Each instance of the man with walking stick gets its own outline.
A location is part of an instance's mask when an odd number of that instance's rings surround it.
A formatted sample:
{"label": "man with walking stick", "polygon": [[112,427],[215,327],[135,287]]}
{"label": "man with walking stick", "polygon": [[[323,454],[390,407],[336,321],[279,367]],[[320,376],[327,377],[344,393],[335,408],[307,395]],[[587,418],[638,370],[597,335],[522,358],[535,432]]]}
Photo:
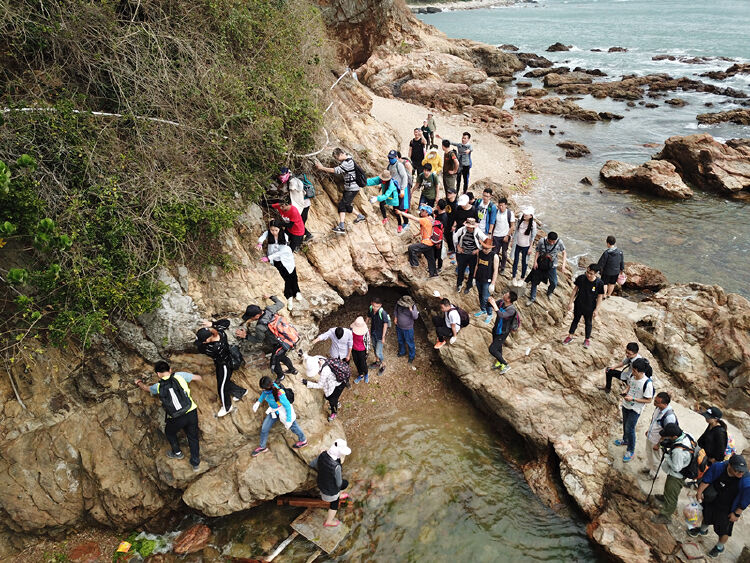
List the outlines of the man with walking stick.
{"label": "man with walking stick", "polygon": [[680,492],[684,485],[691,462],[697,446],[690,436],[683,432],[677,423],[669,423],[659,432],[662,438],[661,445],[663,452],[661,466],[663,466],[667,475],[663,493],[663,503],[659,513],[651,518],[652,522],[664,524],[669,524],[676,509]]}

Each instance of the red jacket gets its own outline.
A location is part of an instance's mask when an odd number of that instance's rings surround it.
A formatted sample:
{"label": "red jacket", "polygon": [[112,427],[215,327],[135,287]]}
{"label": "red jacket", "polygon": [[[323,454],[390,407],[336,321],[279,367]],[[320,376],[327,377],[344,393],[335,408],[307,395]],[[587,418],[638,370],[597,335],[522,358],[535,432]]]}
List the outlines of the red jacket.
{"label": "red jacket", "polygon": [[300,213],[295,206],[291,205],[288,211],[281,210],[279,203],[276,203],[271,206],[278,211],[284,220],[290,224],[287,229],[290,235],[300,236],[305,234],[305,227]]}

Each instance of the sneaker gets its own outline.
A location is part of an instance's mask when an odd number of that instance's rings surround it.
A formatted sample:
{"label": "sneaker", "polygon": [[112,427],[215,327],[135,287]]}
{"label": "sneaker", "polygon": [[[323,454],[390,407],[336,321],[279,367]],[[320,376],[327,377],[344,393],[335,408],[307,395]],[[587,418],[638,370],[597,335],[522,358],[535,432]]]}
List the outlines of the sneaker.
{"label": "sneaker", "polygon": [[455,293],[460,293],[461,291],[461,286],[457,286],[455,291],[457,292]]}
{"label": "sneaker", "polygon": [[585,339],[583,345],[585,348],[589,348],[590,346],[590,339]]}
{"label": "sneaker", "polygon": [[285,373],[287,374],[294,375],[298,374],[298,370],[296,368],[292,368]]}
{"label": "sneaker", "polygon": [[246,394],[247,396],[248,391],[246,388],[245,391],[238,397],[232,397],[233,401],[240,401]]}
{"label": "sneaker", "polygon": [[469,293],[470,292],[472,288],[470,287],[466,287],[463,292],[465,295]]}
{"label": "sneaker", "polygon": [[346,228],[337,225],[332,229],[334,233],[339,234],[346,234]]}
{"label": "sneaker", "polygon": [[378,362],[373,362],[368,365],[369,369],[375,369],[380,367],[380,363]]}
{"label": "sneaker", "polygon": [[332,422],[336,417],[336,413],[331,413],[328,418],[328,422]]}
{"label": "sneaker", "polygon": [[573,341],[573,337],[569,335],[563,340],[563,344],[566,345]]}
{"label": "sneaker", "polygon": [[695,526],[697,527],[690,528],[687,530],[687,534],[692,537],[696,537],[700,535],[703,536],[708,535],[708,529],[707,527],[704,531],[700,526]]}
{"label": "sneaker", "polygon": [[628,462],[632,460],[634,456],[634,452],[627,452],[623,457],[623,462]]}
{"label": "sneaker", "polygon": [[301,292],[298,292],[295,297],[298,301],[301,300],[302,300],[302,296]]}
{"label": "sneaker", "polygon": [[512,368],[508,365],[505,365],[501,368],[499,373],[502,374],[506,373]]}
{"label": "sneaker", "polygon": [[381,365],[378,370],[377,375],[380,376],[385,372],[386,367],[385,365]]}
{"label": "sneaker", "polygon": [[475,317],[477,318],[487,314],[483,311],[478,311],[480,312],[475,313],[474,316]]}
{"label": "sneaker", "polygon": [[535,303],[536,300],[534,299],[528,299],[526,303],[527,306],[530,306]]}
{"label": "sneaker", "polygon": [[268,451],[268,448],[266,447],[259,447],[254,450],[253,451],[251,455],[254,457],[258,456],[260,454],[264,453]]}
{"label": "sneaker", "polygon": [[504,366],[506,365],[498,361],[496,361],[492,367],[492,369],[498,369],[506,367]]}
{"label": "sneaker", "polygon": [[397,233],[402,233],[403,229],[402,225],[398,225],[397,228]]}
{"label": "sneaker", "polygon": [[451,265],[456,265],[457,262],[455,261],[457,260],[451,259],[450,262]]}
{"label": "sneaker", "polygon": [[275,383],[279,383],[285,379],[285,375],[283,374],[281,375],[276,377],[275,382]]}
{"label": "sneaker", "polygon": [[355,384],[359,384],[365,378],[362,376],[358,376],[354,381]]}
{"label": "sneaker", "polygon": [[294,302],[293,301],[293,297],[289,297],[287,300],[287,309],[291,312],[293,309]]}
{"label": "sneaker", "polygon": [[172,451],[168,451],[166,455],[167,455],[168,458],[173,459],[183,459],[184,455],[181,451],[177,453],[173,453]]}
{"label": "sneaker", "polygon": [[194,464],[196,465],[191,464],[192,469],[194,472],[198,472],[200,470],[199,465],[200,464]]}
{"label": "sneaker", "polygon": [[308,441],[306,440],[302,441],[299,441],[294,444],[293,447],[297,449],[300,449],[308,445]]}
{"label": "sneaker", "polygon": [[369,383],[369,371],[364,377],[364,381],[366,384]]}
{"label": "sneaker", "polygon": [[717,557],[724,552],[725,548],[724,547],[720,548],[716,545],[708,552],[708,556],[712,558],[716,558]]}
{"label": "sneaker", "polygon": [[315,236],[311,233],[307,233],[309,234],[306,234],[303,240],[306,242],[312,240],[314,237]]}
{"label": "sneaker", "polygon": [[382,219],[382,224],[385,225],[387,224],[388,220],[388,218],[387,217]]}
{"label": "sneaker", "polygon": [[445,344],[445,341],[437,341],[434,346],[434,349],[438,349],[442,348]]}
{"label": "sneaker", "polygon": [[488,315],[484,322],[486,323],[484,324],[490,324],[492,320],[492,316],[488,314]]}
{"label": "sneaker", "polygon": [[215,416],[219,418],[223,417],[230,413],[234,411],[234,407],[233,406],[228,410],[226,410],[223,406],[220,410]]}
{"label": "sneaker", "polygon": [[366,218],[362,215],[360,213],[354,221],[355,224],[360,222],[365,221]]}
{"label": "sneaker", "polygon": [[615,439],[612,443],[616,446],[626,446],[627,444],[624,440],[620,439]]}

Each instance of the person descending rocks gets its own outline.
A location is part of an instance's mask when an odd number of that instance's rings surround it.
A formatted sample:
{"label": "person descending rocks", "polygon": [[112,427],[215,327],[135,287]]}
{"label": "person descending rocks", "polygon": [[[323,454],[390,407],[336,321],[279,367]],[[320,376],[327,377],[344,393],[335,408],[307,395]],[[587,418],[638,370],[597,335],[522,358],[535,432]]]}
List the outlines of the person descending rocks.
{"label": "person descending rocks", "polygon": [[427,139],[425,138],[421,129],[415,127],[414,132],[414,138],[410,141],[409,146],[408,156],[413,165],[417,175],[422,175],[423,163],[422,165],[427,149]]}
{"label": "person descending rocks", "polygon": [[[285,305],[275,296],[265,296],[274,303],[262,310],[257,304],[248,305],[245,312],[242,316],[242,320],[246,328],[241,328],[236,331],[236,336],[252,343],[269,345],[272,351],[270,358],[270,369],[275,373],[277,382],[283,380],[285,376],[282,365],[286,366],[288,374],[298,374],[291,361],[287,356],[287,352],[293,348],[299,339],[298,331],[278,313]],[[251,321],[256,321],[254,332],[250,333],[247,327]]]}
{"label": "person descending rocks", "polygon": [[294,255],[288,243],[287,234],[281,230],[282,224],[275,219],[269,225],[268,229],[258,239],[257,248],[261,251],[263,243],[267,242],[267,256],[262,257],[261,261],[268,262],[276,268],[284,281],[284,296],[287,300],[287,307],[291,311],[293,307],[294,299],[301,299],[301,294],[299,286]]}
{"label": "person descending rocks", "polygon": [[718,408],[714,406],[706,409],[702,414],[708,423],[706,429],[698,439],[697,444],[704,449],[709,464],[713,464],[724,459],[728,441],[728,436],[726,423],[722,419],[723,412]]}
{"label": "person descending rocks", "polygon": [[184,455],[179,445],[178,432],[183,429],[187,438],[190,454],[190,465],[194,471],[198,471],[200,462],[198,413],[196,404],[191,395],[189,383],[202,380],[201,376],[187,372],[179,372],[173,373],[168,363],[164,361],[159,361],[154,365],[154,370],[160,381],[149,386],[139,379],[134,382],[139,388],[159,398],[165,411],[165,425],[164,432],[171,448],[166,454],[169,459],[183,459]]}
{"label": "person descending rocks", "polygon": [[259,397],[252,407],[255,413],[264,401],[269,405],[261,427],[260,438],[260,445],[252,453],[253,457],[268,451],[267,443],[270,430],[279,419],[285,427],[290,430],[297,436],[298,441],[292,446],[297,449],[305,447],[308,443],[304,433],[298,423],[296,414],[292,405],[293,397],[290,390],[286,390],[277,382],[273,382],[269,376],[260,377],[259,385],[262,391]]}
{"label": "person descending rocks", "polygon": [[439,185],[438,175],[433,172],[432,164],[426,163],[418,177],[414,188],[422,191],[420,198],[419,203],[434,207],[435,202]]}
{"label": "person descending rocks", "polygon": [[396,181],[399,190],[408,188],[411,184],[410,179],[411,175],[410,175],[401,159],[399,151],[394,150],[390,150],[387,156],[388,160],[388,170],[391,174],[392,179]]}
{"label": "person descending rocks", "polygon": [[[513,236],[513,249],[512,284],[518,286],[523,284],[522,280],[526,278],[528,256],[532,254],[532,246],[536,238],[537,228],[534,218],[535,209],[529,205],[521,209],[522,216],[517,221]],[[520,259],[521,265],[520,277],[517,278],[519,262]]]}
{"label": "person descending rocks", "polygon": [[351,454],[351,450],[344,439],[336,439],[328,450],[324,451],[308,464],[318,472],[317,483],[323,501],[329,502],[329,509],[324,523],[324,527],[337,527],[342,523],[335,518],[339,507],[339,501],[348,498],[348,493],[340,493],[350,485],[342,474],[342,465],[344,457]]}
{"label": "person descending rocks", "polygon": [[477,210],[478,222],[478,227],[492,242],[498,211],[498,206],[492,200],[492,188],[488,187],[483,190],[481,199],[478,199],[473,202],[473,207]]}
{"label": "person descending rocks", "polygon": [[419,314],[416,305],[411,296],[405,295],[398,300],[394,309],[393,320],[396,327],[398,346],[398,357],[406,356],[408,350],[408,365],[414,369],[413,364],[416,353],[414,337],[414,323]]}
{"label": "person descending rocks", "polygon": [[443,160],[443,184],[446,190],[450,188],[457,190],[457,179],[460,166],[459,160],[455,150],[451,150],[451,143],[447,140],[442,140]]}
{"label": "person descending rocks", "polygon": [[425,204],[419,205],[419,217],[414,216],[407,213],[399,211],[398,213],[417,222],[420,228],[418,233],[415,236],[419,241],[408,246],[409,263],[412,268],[419,268],[419,256],[424,254],[427,264],[429,277],[437,277],[437,273],[435,263],[435,252],[433,238],[433,228],[434,222],[432,216],[433,211],[431,207]]}
{"label": "person descending rocks", "polygon": [[370,348],[371,337],[365,321],[362,316],[358,316],[350,327],[353,335],[352,358],[357,369],[358,375],[354,382],[359,383],[363,381],[369,383],[369,376],[367,360],[368,349]]}
{"label": "person descending rocks", "polygon": [[353,335],[351,329],[340,327],[334,327],[319,335],[313,340],[313,344],[319,342],[326,340],[330,340],[330,344],[329,357],[346,360],[347,362],[350,361],[353,344]]}
{"label": "person descending rocks", "polygon": [[616,286],[619,277],[624,271],[624,256],[622,250],[615,246],[616,240],[614,236],[610,235],[606,239],[607,248],[601,256],[598,262],[600,268],[602,280],[605,286],[605,299],[611,296]]}
{"label": "person descending rocks", "polygon": [[626,446],[627,450],[623,458],[623,462],[630,462],[634,456],[636,437],[635,427],[639,417],[645,405],[650,403],[654,395],[653,381],[645,375],[647,363],[643,357],[633,361],[631,365],[633,376],[630,380],[628,390],[622,401],[623,433],[623,438],[614,440],[615,446]]}
{"label": "person descending rocks", "polygon": [[199,353],[206,355],[214,361],[217,383],[217,390],[222,405],[216,416],[221,418],[233,411],[232,399],[239,400],[247,393],[246,389],[232,382],[233,366],[231,351],[225,331],[229,328],[231,322],[227,319],[221,319],[216,321],[203,321],[203,327],[196,332],[196,343]]}
{"label": "person descending rocks", "polygon": [[436,331],[437,341],[433,348],[438,349],[445,345],[447,339],[453,345],[456,341],[458,334],[462,327],[468,326],[469,322],[468,314],[462,309],[453,305],[447,298],[443,298],[440,302],[440,308],[441,314],[433,317],[432,321]]}
{"label": "person descending rocks", "polygon": [[367,315],[371,322],[370,333],[376,357],[376,361],[368,367],[372,368],[378,368],[378,375],[382,375],[386,369],[384,353],[384,342],[391,323],[390,317],[382,305],[382,299],[376,296],[372,298],[370,307],[368,309]]}
{"label": "person descending rocks", "polygon": [[304,222],[298,209],[289,202],[285,202],[275,203],[270,206],[278,211],[284,223],[286,233],[289,239],[289,246],[294,253],[300,248],[306,232]]}
{"label": "person descending rocks", "polygon": [[573,317],[568,334],[563,340],[563,344],[569,344],[573,339],[580,319],[584,318],[585,328],[585,338],[583,344],[585,348],[589,348],[593,324],[593,319],[597,317],[604,292],[604,285],[598,275],[599,264],[590,264],[585,273],[578,276],[574,282],[574,287],[569,301],[568,310],[573,313]]}
{"label": "person descending rocks", "polygon": [[[637,342],[631,342],[626,345],[625,352],[625,356],[621,362],[614,366],[605,368],[605,373],[606,383],[604,387],[599,388],[609,394],[613,379],[619,379],[627,384],[632,376],[632,362],[637,359],[641,358],[639,351],[639,346]],[[646,376],[650,378],[651,372],[650,365],[647,364],[647,369]]]}
{"label": "person descending rocks", "polygon": [[516,308],[514,304],[517,299],[517,293],[510,291],[503,294],[500,306],[493,297],[488,298],[489,304],[496,314],[496,318],[492,333],[492,342],[489,347],[489,352],[497,360],[492,368],[500,370],[500,374],[503,374],[510,370],[510,366],[503,356],[502,351],[504,343],[512,331],[518,329],[519,323],[519,316]]}
{"label": "person descending rocks", "polygon": [[725,551],[725,546],[732,534],[734,525],[742,516],[744,512],[750,504],[750,476],[746,460],[742,455],[734,454],[728,460],[715,463],[706,471],[701,480],[697,493],[697,499],[702,505],[702,511],[703,517],[701,526],[688,529],[687,533],[694,538],[700,535],[704,536],[708,534],[709,527],[713,526],[714,531],[719,537],[717,544],[708,553],[709,557],[716,558]]}
{"label": "person descending rocks", "polygon": [[553,231],[548,233],[547,237],[539,241],[536,247],[536,253],[532,270],[531,278],[531,286],[529,298],[527,305],[530,305],[536,301],[537,286],[541,283],[548,283],[547,297],[550,297],[556,288],[558,281],[557,267],[559,254],[562,258],[562,266],[561,270],[564,276],[567,272],[567,265],[566,261],[567,255],[565,247],[563,243],[559,238],[556,232]]}
{"label": "person descending rocks", "polygon": [[[457,229],[453,235],[453,239],[456,250],[457,266],[456,292],[460,292],[467,269],[468,271],[466,286],[464,290],[464,294],[468,294],[473,286],[474,275],[476,267],[479,250],[482,242],[489,237],[477,228],[477,221],[474,217],[470,217],[465,220],[464,225]],[[466,198],[465,194],[460,198]]]}
{"label": "person descending rocks", "polygon": [[[351,156],[347,155],[341,148],[335,148],[332,153],[334,160],[339,164],[334,168],[324,167],[319,160],[315,160],[316,169],[331,174],[336,174],[343,177],[344,185],[344,191],[341,199],[338,205],[339,219],[338,225],[334,227],[333,231],[338,234],[345,234],[346,230],[345,221],[346,213],[353,213],[353,202],[361,187],[357,182],[357,166]],[[365,220],[365,218],[362,214],[358,214],[354,222],[355,224]]]}
{"label": "person descending rocks", "polygon": [[[328,402],[331,413],[328,417],[329,422],[335,420],[337,416],[340,396],[347,386],[351,375],[348,360],[337,358],[326,358],[322,356],[309,356],[303,353],[303,363],[305,367],[306,378],[302,378],[302,384],[309,388],[322,389]],[[318,381],[313,380],[318,377]]]}
{"label": "person descending rocks", "polygon": [[495,252],[497,253],[500,258],[499,272],[503,273],[507,263],[507,252],[510,244],[514,237],[515,225],[515,216],[512,210],[508,208],[507,198],[501,197],[498,201],[498,210],[496,216],[494,229],[492,233]]}
{"label": "person descending rocks", "polygon": [[474,316],[478,318],[485,315],[487,325],[491,321],[493,309],[487,300],[494,292],[498,274],[499,258],[495,252],[492,238],[488,236],[486,239],[481,242],[480,249],[477,259],[474,275],[479,296],[479,310]]}
{"label": "person descending rocks", "polygon": [[[311,204],[311,197],[314,197],[314,189],[312,195],[306,191],[302,178],[306,180],[308,185],[312,185],[304,174],[300,177],[293,176],[290,169],[286,167],[281,167],[278,179],[282,187],[286,186],[292,204],[300,213],[304,226],[306,224]],[[304,242],[310,240],[314,237],[305,226]]]}
{"label": "person descending rocks", "polygon": [[646,466],[640,470],[644,477],[652,479],[656,477],[656,473],[660,459],[660,444],[662,440],[661,431],[670,423],[678,424],[678,419],[671,405],[671,398],[668,393],[663,391],[656,394],[654,401],[655,407],[649,427],[646,434],[648,442],[646,448]]}
{"label": "person descending rocks", "polygon": [[664,500],[659,513],[651,518],[652,522],[663,524],[669,524],[672,520],[672,516],[676,510],[680,492],[685,484],[685,476],[682,472],[691,463],[694,447],[689,436],[675,423],[669,423],[660,431],[661,441],[661,447],[664,452],[662,464],[662,468],[667,475],[663,491]]}
{"label": "person descending rocks", "polygon": [[[393,179],[389,170],[385,170],[379,176],[373,177],[367,179],[367,186],[379,186],[381,190],[380,195],[370,197],[371,203],[378,204],[381,212],[383,225],[386,225],[388,221],[386,210],[388,205],[397,212],[399,205],[399,183]],[[402,231],[402,216],[396,212],[398,223],[398,232]]]}

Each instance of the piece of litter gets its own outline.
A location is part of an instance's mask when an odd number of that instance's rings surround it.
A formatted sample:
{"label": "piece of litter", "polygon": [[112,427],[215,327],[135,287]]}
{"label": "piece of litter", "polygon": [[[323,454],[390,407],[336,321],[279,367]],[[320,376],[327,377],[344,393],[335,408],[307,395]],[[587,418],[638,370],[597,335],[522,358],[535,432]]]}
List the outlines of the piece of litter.
{"label": "piece of litter", "polygon": [[530,353],[531,349],[530,347],[526,349],[525,354],[527,357]]}
{"label": "piece of litter", "polygon": [[440,297],[441,295],[439,291],[438,290],[434,290],[433,295],[436,297]]}

